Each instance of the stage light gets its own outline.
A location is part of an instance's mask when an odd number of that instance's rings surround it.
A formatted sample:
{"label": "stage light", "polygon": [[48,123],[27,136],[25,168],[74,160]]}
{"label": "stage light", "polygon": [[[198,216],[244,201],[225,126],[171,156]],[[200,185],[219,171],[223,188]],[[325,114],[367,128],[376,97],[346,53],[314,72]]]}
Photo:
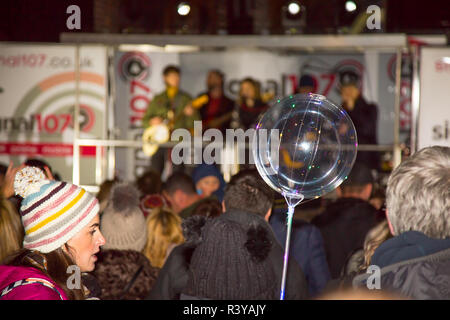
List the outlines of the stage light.
{"label": "stage light", "polygon": [[292,15],[296,15],[300,12],[301,8],[299,4],[300,3],[294,2],[290,2],[288,5],[288,12]]}
{"label": "stage light", "polygon": [[352,12],[356,10],[357,8],[356,3],[353,1],[346,1],[345,6],[346,11],[348,12]]}
{"label": "stage light", "polygon": [[189,4],[185,2],[182,2],[178,5],[177,10],[177,11],[179,15],[184,16],[188,15],[191,9],[190,5]]}

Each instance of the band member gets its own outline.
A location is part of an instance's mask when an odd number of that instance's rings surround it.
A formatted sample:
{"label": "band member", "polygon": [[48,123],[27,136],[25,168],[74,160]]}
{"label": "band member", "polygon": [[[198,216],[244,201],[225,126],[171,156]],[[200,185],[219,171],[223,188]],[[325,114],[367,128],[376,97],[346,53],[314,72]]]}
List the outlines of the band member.
{"label": "band member", "polygon": [[[200,120],[200,116],[197,110],[191,106],[192,97],[187,93],[179,89],[180,77],[180,70],[177,66],[169,65],[164,68],[163,73],[163,77],[166,88],[164,91],[156,95],[150,103],[143,117],[142,122],[144,128],[159,125],[164,123],[172,130],[180,128],[184,128],[190,130],[194,129],[194,120]],[[168,159],[170,148],[159,148],[157,152],[153,155],[151,167],[159,172],[163,171],[166,159]]]}
{"label": "band member", "polygon": [[206,94],[208,98],[205,103],[199,106],[199,110],[201,114],[203,124],[202,125],[204,131],[210,128],[216,128],[220,130],[224,133],[226,129],[230,127],[231,116],[234,108],[234,101],[227,97],[224,93],[224,74],[219,70],[213,69],[208,72],[206,82],[207,88],[207,92],[200,94],[199,96]]}
{"label": "band member", "polygon": [[255,127],[259,116],[267,110],[268,105],[263,102],[260,92],[259,83],[255,80],[251,78],[246,78],[241,81],[240,86],[239,97],[236,105],[238,109],[237,114],[237,118],[234,114],[234,118],[232,121],[232,128],[241,128],[245,130]]}

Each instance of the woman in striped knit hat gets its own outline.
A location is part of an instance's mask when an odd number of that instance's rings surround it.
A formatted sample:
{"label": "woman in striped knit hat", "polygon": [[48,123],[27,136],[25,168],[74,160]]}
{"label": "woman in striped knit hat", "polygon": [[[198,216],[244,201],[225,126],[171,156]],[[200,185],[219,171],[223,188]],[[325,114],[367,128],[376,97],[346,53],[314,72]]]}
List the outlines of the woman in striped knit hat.
{"label": "woman in striped knit hat", "polygon": [[23,300],[63,300],[82,299],[86,298],[88,292],[81,282],[81,273],[93,271],[100,247],[105,244],[105,240],[99,229],[99,205],[96,197],[77,186],[67,182],[48,180],[41,169],[34,167],[24,167],[15,174],[14,185],[14,192],[23,198],[20,209],[20,213],[25,233],[22,249],[16,252],[6,259],[0,267],[0,299]]}

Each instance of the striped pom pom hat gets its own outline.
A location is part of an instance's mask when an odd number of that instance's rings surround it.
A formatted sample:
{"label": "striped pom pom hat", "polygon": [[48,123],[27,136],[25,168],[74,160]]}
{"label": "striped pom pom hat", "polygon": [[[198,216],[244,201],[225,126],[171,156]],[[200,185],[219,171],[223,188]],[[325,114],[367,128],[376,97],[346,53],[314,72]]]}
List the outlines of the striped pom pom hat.
{"label": "striped pom pom hat", "polygon": [[99,211],[99,205],[97,200],[92,194],[77,186],[67,182],[48,180],[41,169],[34,167],[26,167],[17,172],[14,183],[14,189],[16,194],[24,198],[21,204],[20,211],[22,222],[25,232],[23,246],[28,249],[48,253],[60,247],[73,237],[93,219]]}

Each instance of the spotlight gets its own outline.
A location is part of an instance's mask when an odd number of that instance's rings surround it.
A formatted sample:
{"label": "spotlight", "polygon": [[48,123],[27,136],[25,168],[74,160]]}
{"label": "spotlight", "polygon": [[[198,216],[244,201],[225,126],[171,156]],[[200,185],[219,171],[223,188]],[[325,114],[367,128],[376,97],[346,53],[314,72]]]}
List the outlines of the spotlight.
{"label": "spotlight", "polygon": [[346,1],[345,6],[346,11],[348,12],[352,12],[356,10],[357,8],[356,3],[353,1]]}
{"label": "spotlight", "polygon": [[189,4],[185,2],[182,2],[178,5],[177,10],[178,14],[182,16],[184,16],[188,15],[191,9]]}
{"label": "spotlight", "polygon": [[292,15],[296,15],[300,12],[301,8],[299,4],[300,3],[294,2],[290,2],[288,5],[288,12]]}

